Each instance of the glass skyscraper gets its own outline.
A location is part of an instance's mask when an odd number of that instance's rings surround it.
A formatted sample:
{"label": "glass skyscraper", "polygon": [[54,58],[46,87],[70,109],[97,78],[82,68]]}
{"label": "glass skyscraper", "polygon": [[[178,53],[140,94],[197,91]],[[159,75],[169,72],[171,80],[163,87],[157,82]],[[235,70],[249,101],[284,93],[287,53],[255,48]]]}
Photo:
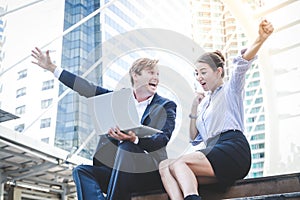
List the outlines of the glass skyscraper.
{"label": "glass skyscraper", "polygon": [[[101,52],[99,46],[101,43],[100,18],[100,14],[95,15],[95,16],[65,35],[63,39],[63,43],[61,64],[63,68],[77,75],[82,76],[90,66],[91,62],[93,64],[101,58]],[[93,128],[87,109],[85,97],[81,97],[77,93],[72,91],[67,94],[64,98],[59,101],[58,108],[55,141],[55,145],[66,150],[71,150],[73,147],[78,148],[92,132]],[[64,30],[66,30],[99,8],[100,8],[100,0],[85,0],[81,1],[67,0],[65,2],[64,25]],[[97,65],[94,69],[86,78],[96,84],[101,85],[101,65]],[[84,150],[81,153],[84,157],[91,158],[96,145],[97,140],[90,140],[89,144],[85,146]],[[62,94],[66,87],[60,84],[59,90],[59,94]]]}

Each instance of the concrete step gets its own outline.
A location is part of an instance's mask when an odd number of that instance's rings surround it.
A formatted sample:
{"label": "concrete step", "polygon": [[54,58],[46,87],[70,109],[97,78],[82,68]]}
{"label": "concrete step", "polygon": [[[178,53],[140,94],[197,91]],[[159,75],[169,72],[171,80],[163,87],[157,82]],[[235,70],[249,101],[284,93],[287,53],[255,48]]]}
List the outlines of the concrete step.
{"label": "concrete step", "polygon": [[[199,187],[199,191],[201,195],[203,200],[208,200],[235,199],[251,199],[255,200],[262,199],[270,199],[274,200],[278,199],[286,199],[293,200],[300,199],[300,173],[296,173],[292,174],[289,174],[257,178],[245,179],[236,182],[232,187],[228,188],[223,188],[216,185],[204,185]],[[148,193],[138,194],[133,194],[132,200],[168,200],[167,194],[162,190],[158,190],[156,191],[149,191]]]}

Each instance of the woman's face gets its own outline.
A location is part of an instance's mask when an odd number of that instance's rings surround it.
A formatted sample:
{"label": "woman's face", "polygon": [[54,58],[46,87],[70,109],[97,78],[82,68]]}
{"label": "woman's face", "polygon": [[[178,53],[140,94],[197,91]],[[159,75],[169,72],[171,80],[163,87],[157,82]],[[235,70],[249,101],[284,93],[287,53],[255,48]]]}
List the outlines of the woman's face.
{"label": "woman's face", "polygon": [[215,72],[207,63],[201,63],[201,62],[196,64],[195,75],[196,79],[202,86],[205,92],[206,91],[212,91],[212,92],[222,83],[222,79],[221,74],[222,70],[219,66]]}

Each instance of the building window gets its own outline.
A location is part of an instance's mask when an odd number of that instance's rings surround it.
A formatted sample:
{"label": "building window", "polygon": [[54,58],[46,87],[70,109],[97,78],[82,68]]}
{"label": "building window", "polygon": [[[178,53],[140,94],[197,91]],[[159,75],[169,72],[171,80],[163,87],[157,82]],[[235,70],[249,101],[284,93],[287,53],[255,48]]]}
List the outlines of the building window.
{"label": "building window", "polygon": [[252,108],[250,112],[251,114],[258,113],[260,111],[260,107],[255,107],[253,108]]}
{"label": "building window", "polygon": [[258,97],[255,101],[255,104],[258,104],[263,102],[263,98],[261,97],[259,99]]}
{"label": "building window", "polygon": [[50,141],[49,137],[45,138],[42,138],[41,140],[42,142],[49,143],[49,139]]}
{"label": "building window", "polygon": [[49,107],[52,103],[53,99],[52,98],[50,99],[46,99],[41,101],[41,109],[45,109]]}
{"label": "building window", "polygon": [[265,146],[264,143],[259,143],[261,144],[255,144],[251,145],[251,149],[253,150],[258,149],[264,149]]}
{"label": "building window", "polygon": [[18,80],[21,79],[25,78],[26,76],[27,78],[27,69],[23,70],[18,72]]}
{"label": "building window", "polygon": [[257,90],[250,90],[252,91],[247,91],[246,94],[246,96],[251,96],[255,95],[256,91]]}
{"label": "building window", "polygon": [[258,177],[262,177],[263,176],[263,172],[261,171],[259,172],[254,172],[253,175],[254,178]]}
{"label": "building window", "polygon": [[18,89],[16,92],[16,98],[26,95],[26,87],[25,87]]}
{"label": "building window", "polygon": [[255,117],[251,117],[247,118],[247,122],[249,123],[253,123],[254,122],[256,117],[254,116]]}
{"label": "building window", "polygon": [[262,114],[259,118],[259,122],[264,121],[265,121],[265,116],[263,115]]}
{"label": "building window", "polygon": [[14,130],[20,132],[22,132],[24,129],[25,125],[24,124],[20,124],[16,126],[15,126]]}
{"label": "building window", "polygon": [[256,153],[252,155],[252,158],[255,159],[259,159],[264,158],[264,153],[263,152],[261,153]]}
{"label": "building window", "polygon": [[42,86],[42,90],[46,90],[51,89],[54,87],[54,80],[52,79],[53,80],[44,81]]}
{"label": "building window", "polygon": [[46,119],[41,119],[40,127],[41,129],[44,128],[50,127],[51,123],[51,118],[44,118]]}
{"label": "building window", "polygon": [[15,111],[16,114],[19,115],[26,113],[25,112],[25,105],[19,107],[17,107]]}
{"label": "building window", "polygon": [[250,82],[248,86],[249,87],[255,87],[260,85],[260,80],[258,80],[256,81]]}
{"label": "building window", "polygon": [[255,131],[265,130],[265,125],[263,124],[259,124],[261,125],[257,125],[255,128]]}
{"label": "building window", "polygon": [[265,139],[265,134],[264,133],[260,134],[252,135],[250,140],[252,141],[255,140],[261,140]]}
{"label": "building window", "polygon": [[257,163],[253,163],[252,166],[253,169],[262,168],[263,168],[264,164],[263,162],[259,162]]}

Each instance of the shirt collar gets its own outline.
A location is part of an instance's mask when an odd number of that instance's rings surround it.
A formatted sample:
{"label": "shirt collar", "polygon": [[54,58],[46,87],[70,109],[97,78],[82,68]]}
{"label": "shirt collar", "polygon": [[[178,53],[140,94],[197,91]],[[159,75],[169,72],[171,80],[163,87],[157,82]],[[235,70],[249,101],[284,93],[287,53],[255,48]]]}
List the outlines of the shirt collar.
{"label": "shirt collar", "polygon": [[137,98],[134,98],[135,103],[136,105],[140,104],[144,104],[149,105],[154,97],[154,94],[147,99],[143,101],[139,102],[135,99]]}
{"label": "shirt collar", "polygon": [[214,93],[213,94],[211,90],[210,92],[209,90],[208,95],[212,95],[211,96],[216,94],[216,92],[217,94],[219,90],[220,91],[224,84],[223,84],[219,86],[215,89]]}

